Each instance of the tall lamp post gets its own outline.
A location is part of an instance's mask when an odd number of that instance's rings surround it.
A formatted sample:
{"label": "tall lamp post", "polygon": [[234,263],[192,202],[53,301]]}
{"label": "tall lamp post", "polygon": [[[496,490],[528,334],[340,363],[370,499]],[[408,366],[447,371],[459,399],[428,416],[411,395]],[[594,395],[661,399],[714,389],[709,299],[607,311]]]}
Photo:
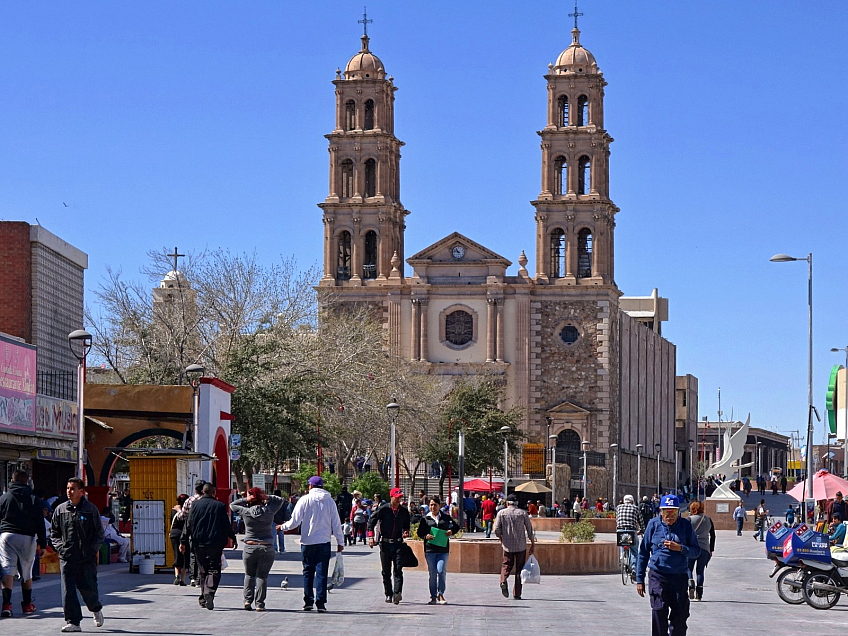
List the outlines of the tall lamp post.
{"label": "tall lamp post", "polygon": [[502,435],[503,433],[504,441],[504,470],[503,495],[506,496],[507,494],[508,470],[508,443],[507,436],[511,429],[509,426],[502,426],[499,430]]}
{"label": "tall lamp post", "polygon": [[813,499],[813,484],[812,480],[813,472],[813,412],[814,408],[813,399],[813,254],[809,253],[807,257],[801,258],[794,257],[784,254],[777,254],[770,258],[770,262],[781,262],[804,261],[808,262],[808,394],[808,413],[806,466],[807,480],[807,498]]}
{"label": "tall lamp post", "polygon": [[[185,374],[193,390],[192,413],[192,451],[197,452],[199,448],[198,444],[199,428],[199,390],[200,380],[205,372],[205,368],[198,364],[193,364],[186,367]],[[182,446],[184,450],[188,447],[185,438]]]}
{"label": "tall lamp post", "polygon": [[[695,440],[691,439],[688,439],[689,455],[689,471],[690,497],[690,501],[692,497],[692,489],[694,485],[694,477],[693,454],[693,449],[695,444]],[[696,491],[696,499],[697,497],[697,489]]]}
{"label": "tall lamp post", "polygon": [[581,445],[582,445],[583,455],[583,496],[585,499],[588,495],[587,486],[588,486],[587,475],[587,454],[590,444],[588,441],[583,441]]}
{"label": "tall lamp post", "polygon": [[617,504],[617,457],[619,444],[614,443],[609,446],[610,451],[613,455],[613,480],[612,487],[613,509]]}
{"label": "tall lamp post", "polygon": [[390,421],[390,433],[391,457],[390,455],[392,482],[395,488],[399,487],[399,474],[397,469],[396,446],[396,423],[397,415],[400,409],[400,405],[393,401],[386,406]]}
{"label": "tall lamp post", "polygon": [[644,447],[641,443],[636,445],[637,457],[637,498],[640,503],[641,501],[641,459],[642,451]]}
{"label": "tall lamp post", "polygon": [[548,439],[551,447],[551,454],[552,470],[551,475],[552,495],[551,508],[553,509],[557,494],[556,483],[556,447],[557,435],[549,435]]}
{"label": "tall lamp post", "polygon": [[842,397],[843,411],[845,415],[845,420],[843,432],[843,477],[848,480],[848,346],[844,347],[831,349],[832,352],[845,352],[846,356],[846,361],[844,371],[845,383]]}
{"label": "tall lamp post", "polygon": [[657,493],[658,497],[661,497],[661,491],[660,468],[660,458],[661,444],[656,442],[655,447],[657,458]]}
{"label": "tall lamp post", "polygon": [[[77,442],[78,450],[77,475],[80,479],[85,480],[84,433],[84,386],[85,380],[86,358],[92,346],[92,335],[86,331],[81,329],[71,332],[68,336],[69,348],[78,361],[77,380],[78,426],[78,438]],[[81,354],[74,348],[75,344],[81,349]]]}

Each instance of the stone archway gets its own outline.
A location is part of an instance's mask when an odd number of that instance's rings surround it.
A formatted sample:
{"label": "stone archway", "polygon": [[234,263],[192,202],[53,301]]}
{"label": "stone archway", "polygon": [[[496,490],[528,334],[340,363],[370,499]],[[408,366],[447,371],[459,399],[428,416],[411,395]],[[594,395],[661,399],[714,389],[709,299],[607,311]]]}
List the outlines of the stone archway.
{"label": "stone archway", "polygon": [[[136,442],[146,438],[155,437],[168,437],[182,441],[183,435],[175,431],[169,429],[155,428],[150,428],[130,434],[115,445],[116,448],[125,448]],[[112,470],[118,458],[114,453],[110,453],[106,460],[102,464],[99,481],[100,485],[108,486]]]}

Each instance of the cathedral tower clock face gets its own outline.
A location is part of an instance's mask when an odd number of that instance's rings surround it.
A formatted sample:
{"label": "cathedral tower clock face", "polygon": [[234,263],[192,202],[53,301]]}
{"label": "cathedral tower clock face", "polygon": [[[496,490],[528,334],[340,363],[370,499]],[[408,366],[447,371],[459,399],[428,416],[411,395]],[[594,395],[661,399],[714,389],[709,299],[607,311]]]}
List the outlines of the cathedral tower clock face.
{"label": "cathedral tower clock face", "polygon": [[464,247],[460,245],[455,245],[452,249],[451,253],[454,259],[461,260],[465,255],[466,251]]}

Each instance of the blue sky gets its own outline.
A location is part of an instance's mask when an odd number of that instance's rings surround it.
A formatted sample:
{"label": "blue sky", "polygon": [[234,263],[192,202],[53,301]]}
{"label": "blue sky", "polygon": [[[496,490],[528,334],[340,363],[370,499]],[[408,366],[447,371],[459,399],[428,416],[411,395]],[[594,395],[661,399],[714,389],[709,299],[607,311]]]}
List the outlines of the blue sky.
{"label": "blue sky", "polygon": [[[612,144],[610,193],[617,206],[616,281],[626,295],[646,295],[655,287],[670,300],[670,320],[663,333],[678,346],[678,373],[694,373],[700,380],[701,414],[715,419],[717,387],[721,386],[724,412],[742,418],[750,411],[753,425],[803,431],[806,417],[806,264],[769,264],[772,254],[815,255],[815,397],[822,415],[829,368],[843,359],[829,348],[848,345],[845,321],[847,223],[845,215],[848,133],[847,2],[819,1],[800,9],[798,2],[595,2],[581,2],[581,42],[594,53],[607,81],[605,113]],[[347,1],[277,2],[145,2],[2,2],[0,8],[0,219],[35,221],[89,254],[88,300],[108,265],[134,276],[151,248],[255,250],[265,262],[293,254],[304,267],[321,261],[322,229],[318,204],[327,194],[328,155],[324,135],[334,127],[333,75],[359,48],[361,4]],[[570,6],[552,2],[369,2],[371,46],[397,84],[396,133],[406,144],[401,165],[403,204],[409,209],[406,256],[457,230],[515,262],[522,248],[534,263],[533,200],[541,184],[538,130],[545,124],[545,69],[570,42]]]}

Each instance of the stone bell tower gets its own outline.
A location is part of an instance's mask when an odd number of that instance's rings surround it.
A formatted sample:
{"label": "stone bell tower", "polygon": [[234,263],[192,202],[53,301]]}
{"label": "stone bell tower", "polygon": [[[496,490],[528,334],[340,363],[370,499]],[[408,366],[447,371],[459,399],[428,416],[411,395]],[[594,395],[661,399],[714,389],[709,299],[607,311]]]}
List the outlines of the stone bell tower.
{"label": "stone bell tower", "polygon": [[394,136],[394,86],[392,77],[387,77],[382,61],[370,51],[366,17],[364,34],[361,38],[361,50],[350,59],[343,74],[338,68],[334,79],[336,102],[334,131],[327,135],[330,156],[329,193],[324,202],[318,205],[323,209],[324,237],[324,273],[320,286],[359,287],[365,285],[379,285],[391,279],[402,278],[402,269],[398,272],[398,265],[403,262],[405,217],[408,213],[400,202],[400,185],[399,168],[401,141]]}
{"label": "stone bell tower", "polygon": [[547,126],[537,133],[542,137],[542,188],[537,200],[532,202],[536,210],[537,233],[536,252],[537,283],[563,285],[614,285],[614,216],[618,210],[609,198],[609,146],[613,139],[604,128],[603,104],[605,81],[593,55],[581,45],[575,16],[575,27],[572,31],[572,42],[547,69]]}

